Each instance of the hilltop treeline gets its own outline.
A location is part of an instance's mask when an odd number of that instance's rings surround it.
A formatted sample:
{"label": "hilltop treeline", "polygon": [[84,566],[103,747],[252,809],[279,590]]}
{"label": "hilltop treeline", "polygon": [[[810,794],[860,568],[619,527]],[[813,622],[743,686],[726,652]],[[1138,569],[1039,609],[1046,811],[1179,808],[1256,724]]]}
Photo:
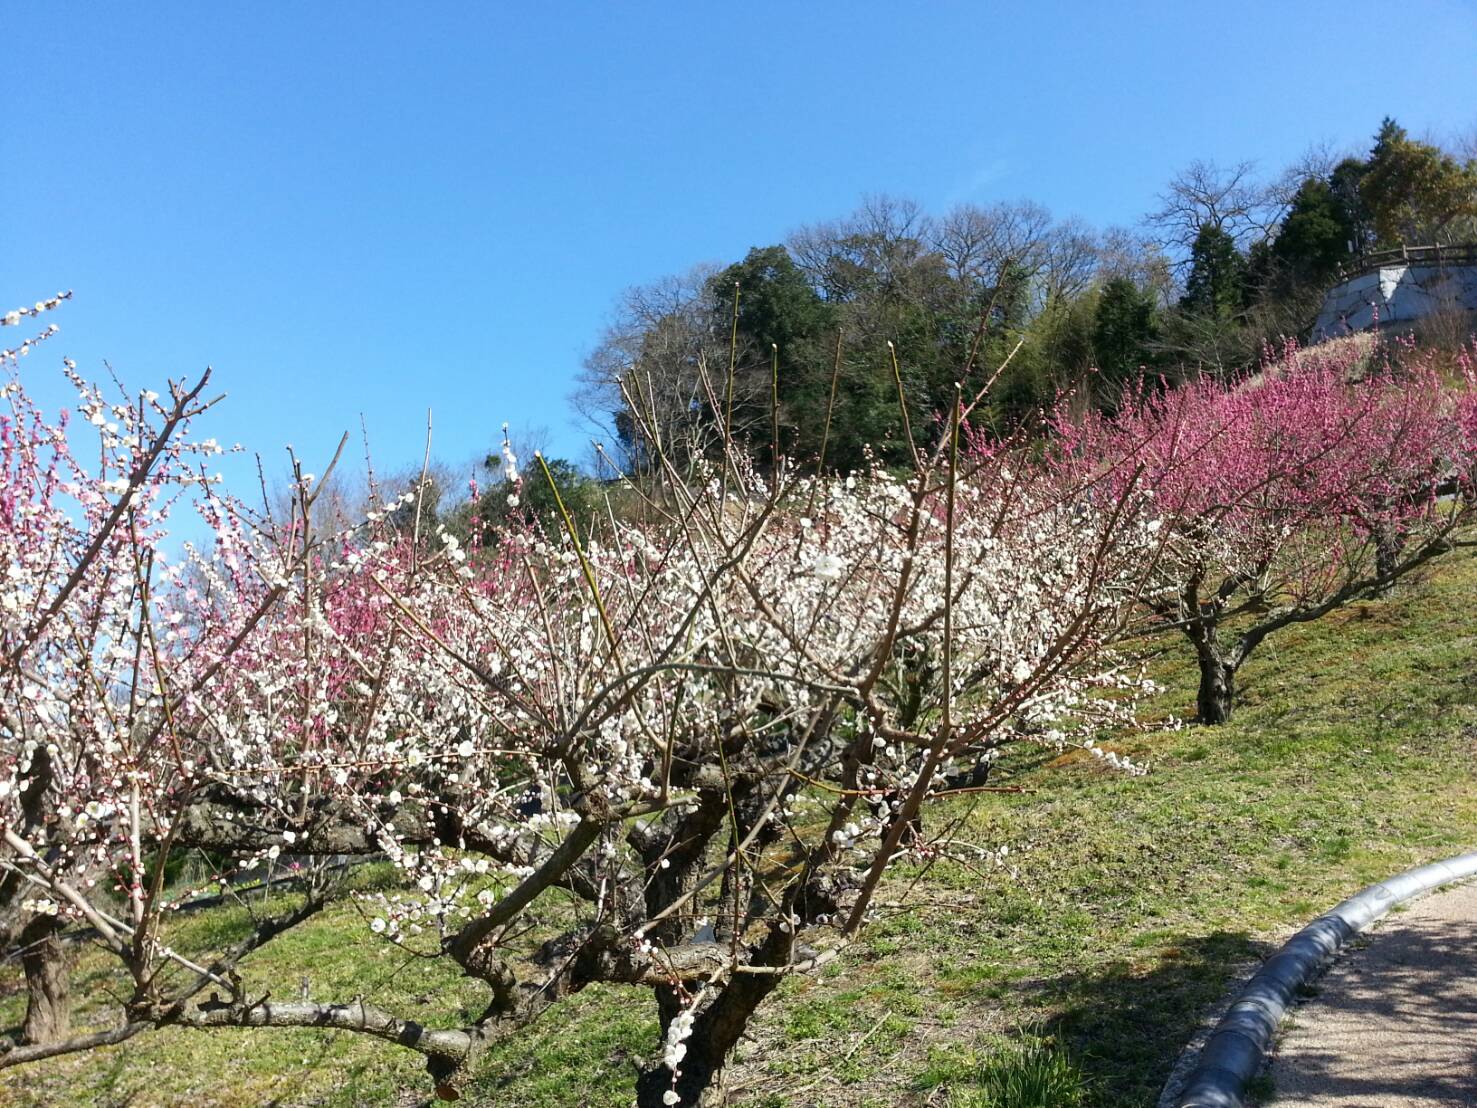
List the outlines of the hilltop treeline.
{"label": "hilltop treeline", "polygon": [[[1034,201],[963,205],[936,216],[907,198],[871,197],[845,218],[805,226],[727,266],[708,266],[623,293],[609,327],[587,360],[576,402],[587,416],[615,431],[621,466],[638,472],[664,461],[682,466],[709,454],[728,428],[747,441],[761,465],[776,448],[847,470],[871,458],[899,465],[934,434],[933,414],[946,408],[964,366],[980,381],[1008,359],[981,419],[1001,429],[1014,425],[1067,388],[1105,410],[1115,408],[1123,386],[1147,372],[1172,377],[1230,373],[1253,364],[1268,341],[1307,333],[1325,288],[1361,253],[1406,244],[1477,239],[1477,157],[1412,138],[1393,119],[1384,120],[1368,153],[1354,157],[1314,151],[1272,180],[1258,180],[1250,163],[1227,167],[1197,161],[1172,180],[1139,229],[1096,229],[1077,219],[1059,219]],[[642,423],[659,429],[659,443],[636,431]]]}

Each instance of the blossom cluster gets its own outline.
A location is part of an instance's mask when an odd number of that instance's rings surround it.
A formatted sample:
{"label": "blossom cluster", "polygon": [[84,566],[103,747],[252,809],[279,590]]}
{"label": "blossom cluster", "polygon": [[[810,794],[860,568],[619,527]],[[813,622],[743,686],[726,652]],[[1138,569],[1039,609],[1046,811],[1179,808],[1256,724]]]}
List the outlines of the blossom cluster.
{"label": "blossom cluster", "polygon": [[1146,385],[1114,415],[1059,415],[1053,426],[1057,462],[1099,488],[1118,491],[1132,484],[1148,492],[1145,527],[1168,526],[1171,540],[1162,563],[1162,586],[1173,595],[1190,579],[1214,583],[1245,578],[1285,603],[1325,596],[1377,543],[1446,525],[1440,500],[1468,478],[1474,457],[1470,430],[1464,430],[1476,395],[1471,380],[1449,381],[1429,351],[1398,350],[1368,365],[1361,346],[1300,349],[1290,344],[1254,378],[1224,382],[1205,377],[1167,390]]}

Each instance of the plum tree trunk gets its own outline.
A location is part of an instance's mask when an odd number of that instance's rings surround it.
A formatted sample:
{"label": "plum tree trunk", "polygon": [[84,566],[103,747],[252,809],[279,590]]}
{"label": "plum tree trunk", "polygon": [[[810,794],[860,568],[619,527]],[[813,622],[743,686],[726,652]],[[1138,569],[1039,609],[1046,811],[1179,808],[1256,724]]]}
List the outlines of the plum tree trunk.
{"label": "plum tree trunk", "polygon": [[22,1028],[22,1041],[28,1044],[43,1044],[57,1041],[65,1037],[69,1031],[70,1003],[66,953],[61,935],[61,925],[55,916],[37,915],[22,930],[20,938],[23,948],[22,961],[27,991],[27,1007]]}
{"label": "plum tree trunk", "polygon": [[1200,682],[1197,697],[1197,713],[1199,721],[1206,724],[1220,724],[1230,721],[1233,711],[1235,669],[1221,660],[1202,657],[1200,661]]}
{"label": "plum tree trunk", "polygon": [[726,1103],[725,1083],[722,1059],[715,1065],[711,1059],[698,1056],[689,1041],[689,1051],[681,1066],[681,1077],[674,1082],[670,1071],[664,1065],[643,1071],[638,1079],[636,1103],[637,1108],[667,1108],[668,1102],[665,1098],[669,1092],[675,1091],[679,1099],[674,1104],[683,1108],[717,1108]]}
{"label": "plum tree trunk", "polygon": [[1216,627],[1212,624],[1193,624],[1186,630],[1195,646],[1199,671],[1199,686],[1197,696],[1197,717],[1200,723],[1215,725],[1229,722],[1234,709],[1236,663],[1227,656],[1220,643]]}
{"label": "plum tree trunk", "polygon": [[690,1038],[686,1040],[687,1051],[678,1067],[679,1076],[675,1077],[666,1065],[658,1062],[643,1069],[638,1078],[636,1102],[637,1108],[668,1108],[667,1094],[675,1092],[678,1098],[674,1103],[682,1108],[715,1108],[725,1103],[725,1066],[732,1046],[743,1029],[741,1024],[729,1035],[716,1028],[705,1028],[700,1018]]}
{"label": "plum tree trunk", "polygon": [[[65,1037],[69,1031],[70,1005],[67,956],[61,936],[61,923],[54,915],[36,914],[26,922],[19,935],[27,994],[27,1008],[22,1027],[22,1041],[28,1044],[50,1043]],[[21,794],[23,834],[29,837],[45,826],[53,774],[51,753],[44,747],[35,752],[28,786]],[[12,898],[19,896],[17,888],[7,890]]]}
{"label": "plum tree trunk", "polygon": [[[780,974],[736,974],[723,985],[717,997],[695,1018],[690,1037],[685,1040],[686,1052],[677,1067],[676,1076],[660,1059],[644,1067],[637,1078],[636,1108],[716,1108],[725,1103],[725,1066],[756,1008],[784,978]],[[756,950],[751,965],[779,967],[791,959],[794,945],[793,933],[774,928]],[[663,1037],[679,1009],[668,986],[659,986],[657,996]]]}
{"label": "plum tree trunk", "polygon": [[1380,524],[1375,530],[1376,574],[1383,582],[1374,591],[1375,596],[1383,596],[1389,594],[1393,587],[1393,582],[1389,580],[1399,568],[1400,561],[1406,542],[1406,537],[1401,530],[1389,524]]}

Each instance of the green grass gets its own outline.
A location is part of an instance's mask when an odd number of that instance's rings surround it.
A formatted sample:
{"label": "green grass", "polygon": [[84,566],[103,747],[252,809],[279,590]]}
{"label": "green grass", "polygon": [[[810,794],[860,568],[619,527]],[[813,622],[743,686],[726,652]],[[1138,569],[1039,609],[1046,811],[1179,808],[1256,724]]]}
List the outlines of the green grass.
{"label": "green grass", "polygon": [[[1477,816],[1472,757],[1477,725],[1477,634],[1468,613],[1477,590],[1477,561],[1453,560],[1386,600],[1361,604],[1268,641],[1241,674],[1243,701],[1231,725],[1130,735],[1115,744],[1152,768],[1147,777],[1127,778],[1084,758],[1020,758],[1004,767],[1033,793],[987,795],[929,815],[931,828],[961,816],[960,839],[986,847],[1009,845],[1011,869],[939,861],[907,904],[884,907],[859,946],[816,978],[788,980],[742,1042],[730,1080],[734,1101],[768,1108],[863,1105],[1029,1106],[1028,1088],[1051,1080],[1092,1108],[1151,1105],[1184,1040],[1233,975],[1317,913],[1373,879],[1471,847]],[[0,1102],[18,1105],[403,1105],[419,1103],[429,1090],[414,1055],[344,1034],[222,1031],[152,1033],[121,1047],[0,1073]],[[612,989],[587,991],[549,1012],[528,1034],[495,1050],[480,1067],[468,1100],[488,1105],[629,1105],[636,1059],[656,1048],[655,1021],[646,995]],[[423,1013],[428,1022],[456,1023],[482,1006],[480,990],[433,961],[411,961],[368,934],[347,901],[253,956],[244,967],[251,988],[296,991],[305,966],[314,995],[350,997],[361,991],[392,1010]],[[1168,690],[1149,707],[1150,718],[1188,715],[1195,691],[1180,642],[1164,638],[1150,664]],[[172,940],[183,949],[205,949],[245,923],[235,911],[219,910],[181,921]],[[79,1023],[108,1016],[112,978],[94,954],[81,964]],[[22,1008],[13,969],[0,976],[0,1024],[17,1024]],[[889,906],[912,874],[903,871],[879,899]]]}
{"label": "green grass", "polygon": [[919,1077],[918,1086],[932,1090],[947,1089],[949,1108],[1079,1108],[1087,1103],[1089,1084],[1081,1070],[1056,1041],[1031,1029],[1012,1037],[1000,1037],[981,1054],[974,1051],[940,1050],[930,1060],[929,1068]]}

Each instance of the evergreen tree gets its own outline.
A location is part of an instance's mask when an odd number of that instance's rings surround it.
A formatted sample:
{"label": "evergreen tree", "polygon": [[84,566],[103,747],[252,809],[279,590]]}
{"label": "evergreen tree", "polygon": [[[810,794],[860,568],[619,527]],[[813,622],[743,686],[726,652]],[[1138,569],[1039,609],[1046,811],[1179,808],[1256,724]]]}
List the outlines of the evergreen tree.
{"label": "evergreen tree", "polygon": [[[824,428],[831,360],[825,349],[835,342],[835,307],[823,300],[783,245],[751,248],[744,260],[716,274],[709,283],[715,326],[732,326],[735,290],[738,294],[737,333],[742,371],[750,379],[763,378],[777,388],[782,450],[803,456],[818,450]],[[741,412],[740,426],[768,427],[772,397],[770,387],[751,390],[746,406],[757,410]],[[770,445],[767,440],[753,445],[755,455],[768,460]]]}
{"label": "evergreen tree", "polygon": [[1381,125],[1360,185],[1360,197],[1370,212],[1378,245],[1389,247],[1447,241],[1477,232],[1477,161],[1463,165],[1435,146],[1410,139],[1405,130],[1389,117]]}
{"label": "evergreen tree", "polygon": [[[604,511],[604,489],[601,482],[585,474],[573,463],[561,458],[546,458],[545,462],[558,490],[557,501],[547,478],[536,463],[525,468],[521,489],[515,494],[512,484],[496,481],[484,489],[476,499],[463,502],[442,519],[450,532],[463,542],[470,542],[474,535],[484,544],[494,543],[505,528],[535,523],[551,536],[565,533],[565,522],[558,506],[560,500],[576,527],[584,532]],[[502,462],[497,454],[489,454],[483,466],[491,474],[495,474]]]}
{"label": "evergreen tree", "polygon": [[1206,225],[1197,234],[1191,253],[1191,268],[1181,306],[1187,313],[1219,319],[1231,319],[1246,306],[1246,264],[1231,235],[1217,227]]}
{"label": "evergreen tree", "polygon": [[1279,291],[1286,292],[1289,287],[1325,286],[1333,281],[1340,267],[1349,257],[1349,244],[1357,238],[1355,228],[1329,183],[1311,177],[1299,188],[1270,248],[1270,254],[1281,282]]}
{"label": "evergreen tree", "polygon": [[1332,171],[1328,180],[1330,195],[1338,210],[1338,219],[1350,229],[1353,253],[1361,254],[1373,248],[1375,240],[1372,222],[1361,191],[1361,184],[1368,171],[1368,163],[1358,158],[1345,158]]}
{"label": "evergreen tree", "polygon": [[1103,287],[1095,314],[1092,340],[1101,382],[1102,399],[1113,403],[1123,384],[1133,380],[1151,360],[1151,344],[1157,337],[1159,331],[1156,307],[1152,297],[1127,278],[1119,277],[1108,281]]}

